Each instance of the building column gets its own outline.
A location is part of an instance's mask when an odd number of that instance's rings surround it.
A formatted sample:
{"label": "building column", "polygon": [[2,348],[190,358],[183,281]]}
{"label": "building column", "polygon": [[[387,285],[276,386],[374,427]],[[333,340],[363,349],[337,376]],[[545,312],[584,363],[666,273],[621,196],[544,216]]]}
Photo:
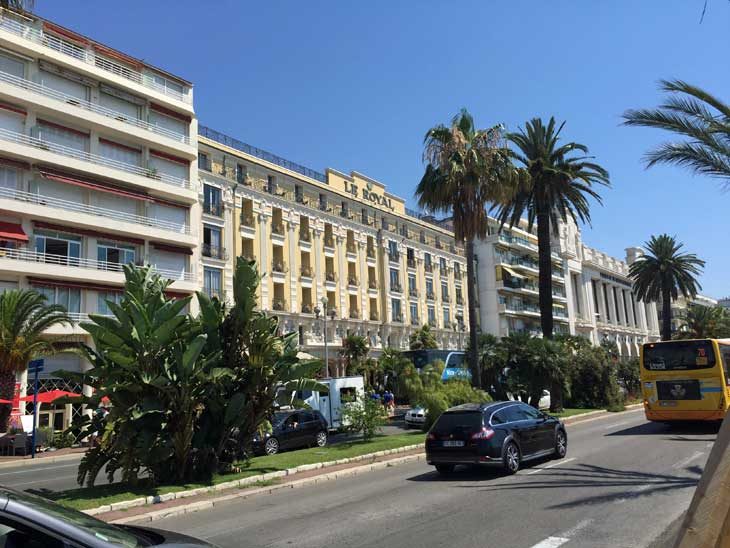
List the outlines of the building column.
{"label": "building column", "polygon": [[270,244],[267,235],[268,215],[263,211],[258,214],[257,218],[259,226],[258,229],[260,252],[259,263],[260,275],[268,274],[261,280],[261,310],[271,310],[271,303],[269,293],[271,283],[271,269],[269,248]]}
{"label": "building column", "polygon": [[345,238],[340,233],[334,234],[335,242],[335,259],[339,273],[338,278],[338,284],[339,294],[335,297],[340,301],[336,304],[340,318],[347,318],[349,314],[348,297],[348,262],[346,256],[346,251],[344,243]]}
{"label": "building column", "polygon": [[324,285],[323,256],[323,250],[321,238],[322,230],[318,228],[314,228],[312,231],[313,235],[312,242],[312,253],[314,261],[314,278],[313,289],[314,293],[313,298],[314,302],[313,303],[314,306],[319,306],[322,298],[325,294],[323,283]]}
{"label": "building column", "polygon": [[365,245],[366,245],[361,236],[356,242],[357,250],[357,258],[359,287],[358,292],[360,307],[360,319],[369,322],[369,315],[368,306],[369,302],[368,291],[368,282],[367,278],[368,266],[367,268],[365,253],[366,255]]}
{"label": "building column", "polygon": [[291,213],[292,218],[286,222],[288,229],[288,235],[287,242],[289,253],[289,294],[290,306],[289,310],[293,313],[297,314],[301,312],[301,305],[299,295],[299,282],[298,284],[300,268],[297,251],[298,251],[298,239],[296,233],[297,225],[293,218],[295,214]]}

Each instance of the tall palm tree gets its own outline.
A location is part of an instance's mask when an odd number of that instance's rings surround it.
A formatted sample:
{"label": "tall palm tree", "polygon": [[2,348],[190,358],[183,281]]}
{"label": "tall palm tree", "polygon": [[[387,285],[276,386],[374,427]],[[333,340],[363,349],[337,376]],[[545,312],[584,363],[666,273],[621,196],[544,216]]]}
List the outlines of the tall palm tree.
{"label": "tall palm tree", "polygon": [[690,305],[682,317],[679,330],[675,338],[693,339],[714,338],[724,338],[727,334],[727,329],[729,321],[728,315],[728,311],[722,307],[716,306]]}
{"label": "tall palm tree", "polygon": [[[526,215],[529,231],[536,225],[538,240],[539,286],[539,304],[543,337],[550,339],[553,335],[552,265],[551,258],[551,230],[558,232],[559,221],[566,222],[569,217],[590,224],[589,196],[601,204],[601,197],[595,189],[595,185],[610,186],[608,173],[603,167],[591,161],[587,146],[574,142],[560,143],[560,134],[566,122],[557,126],[552,116],[546,126],[540,118],[534,118],[517,132],[509,133],[506,138],[516,147],[509,152],[518,166],[519,183],[511,198],[496,206],[497,216],[502,226],[507,224],[511,227],[518,224]],[[562,385],[555,383],[551,390],[551,411],[562,410]]]}
{"label": "tall palm tree", "polygon": [[726,189],[730,189],[730,106],[704,90],[680,80],[661,80],[660,89],[671,94],[657,109],[628,110],[624,115],[624,125],[648,127],[663,129],[688,139],[682,141],[663,143],[646,155],[647,167],[660,163],[674,164],[689,168],[695,173],[719,178]]}
{"label": "tall palm tree", "polygon": [[[49,305],[45,303],[46,297],[33,290],[11,290],[0,293],[0,399],[13,399],[16,374],[25,370],[29,361],[41,356],[53,354],[56,350],[53,342],[43,336],[44,331],[56,325],[70,323],[65,308],[55,304]],[[7,404],[0,406],[0,431],[7,431],[10,408]]]}
{"label": "tall palm tree", "polygon": [[497,126],[487,129],[476,129],[473,118],[465,108],[453,118],[450,126],[438,125],[428,130],[424,139],[424,161],[427,165],[423,176],[417,187],[415,194],[420,206],[434,212],[450,213],[453,217],[455,240],[465,244],[467,265],[468,304],[470,347],[468,359],[474,385],[480,387],[481,379],[476,351],[477,343],[476,296],[474,265],[474,239],[486,237],[487,230],[487,205],[503,198],[505,192],[503,182],[506,178],[501,174],[511,166],[503,138],[502,126]]}
{"label": "tall palm tree", "polygon": [[345,337],[342,342],[342,348],[340,352],[345,364],[345,374],[349,375],[353,373],[355,369],[359,366],[369,353],[370,349],[366,338],[355,334],[350,334]]}
{"label": "tall palm tree", "polygon": [[700,274],[705,262],[693,254],[681,252],[683,244],[676,241],[674,237],[664,234],[653,236],[644,246],[647,254],[641,257],[631,264],[629,273],[633,281],[633,288],[637,298],[643,301],[649,301],[662,302],[662,321],[661,334],[662,340],[671,340],[671,302],[678,298],[680,294],[686,298],[694,297],[697,293],[701,286],[695,277]]}

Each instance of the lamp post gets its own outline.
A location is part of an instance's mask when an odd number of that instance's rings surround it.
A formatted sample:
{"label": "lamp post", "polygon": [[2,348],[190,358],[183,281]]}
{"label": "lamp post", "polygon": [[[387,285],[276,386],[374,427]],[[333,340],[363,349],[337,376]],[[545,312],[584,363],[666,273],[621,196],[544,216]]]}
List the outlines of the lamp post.
{"label": "lamp post", "polygon": [[462,350],[462,335],[465,331],[465,327],[463,315],[459,314],[456,317],[459,329],[459,337],[458,341],[459,345],[459,350]]}
{"label": "lamp post", "polygon": [[[324,346],[325,354],[325,366],[324,370],[326,378],[330,377],[328,355],[327,328],[328,304],[328,300],[325,295],[321,300],[323,306],[323,310],[316,305],[313,311],[316,319],[319,319],[320,312],[323,313]],[[332,308],[329,313],[331,319],[334,320],[335,312]]]}

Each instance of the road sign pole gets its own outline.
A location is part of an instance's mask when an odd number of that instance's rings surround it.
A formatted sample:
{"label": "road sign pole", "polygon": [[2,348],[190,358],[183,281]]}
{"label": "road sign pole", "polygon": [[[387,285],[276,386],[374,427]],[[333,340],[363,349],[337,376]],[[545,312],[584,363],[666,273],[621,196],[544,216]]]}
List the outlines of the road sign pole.
{"label": "road sign pole", "polygon": [[36,366],[35,370],[34,381],[34,394],[33,403],[34,407],[33,412],[32,444],[31,451],[31,456],[34,460],[36,451],[36,426],[38,418],[38,409],[37,404],[38,392],[39,374],[40,368]]}

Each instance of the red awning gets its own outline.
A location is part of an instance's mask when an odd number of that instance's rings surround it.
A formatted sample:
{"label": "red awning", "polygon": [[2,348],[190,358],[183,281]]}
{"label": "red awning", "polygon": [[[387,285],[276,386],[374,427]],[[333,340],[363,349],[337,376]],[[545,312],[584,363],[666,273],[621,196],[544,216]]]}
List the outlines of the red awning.
{"label": "red awning", "polygon": [[[37,396],[37,403],[51,403],[56,400],[65,397],[78,397],[81,395],[76,393],[60,390],[52,390],[45,392],[39,392]],[[34,402],[34,395],[30,394],[20,398],[20,401],[30,402]]]}
{"label": "red awning", "polygon": [[2,221],[0,221],[0,240],[9,240],[27,242],[30,240],[23,230],[20,224],[11,223]]}
{"label": "red awning", "polygon": [[154,111],[156,111],[163,114],[180,120],[188,123],[192,122],[190,116],[183,114],[179,113],[175,111],[154,103],[150,103],[149,108]]}
{"label": "red awning", "polygon": [[46,179],[91,189],[141,201],[153,201],[151,198],[143,194],[130,191],[105,185],[101,183],[86,179],[82,179],[66,174],[59,172],[55,172],[44,170],[39,170],[40,175]]}

